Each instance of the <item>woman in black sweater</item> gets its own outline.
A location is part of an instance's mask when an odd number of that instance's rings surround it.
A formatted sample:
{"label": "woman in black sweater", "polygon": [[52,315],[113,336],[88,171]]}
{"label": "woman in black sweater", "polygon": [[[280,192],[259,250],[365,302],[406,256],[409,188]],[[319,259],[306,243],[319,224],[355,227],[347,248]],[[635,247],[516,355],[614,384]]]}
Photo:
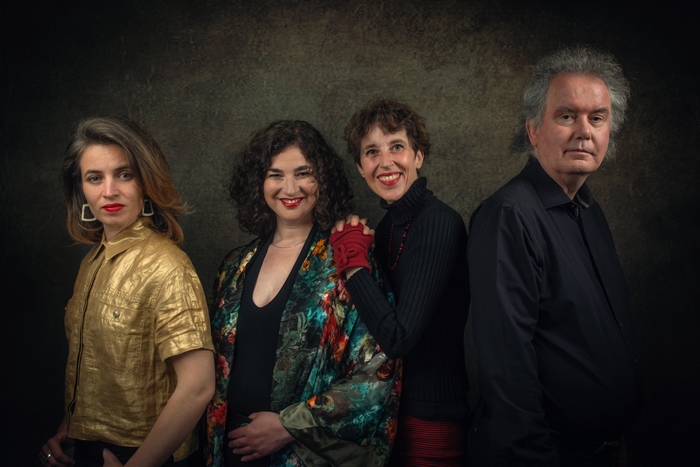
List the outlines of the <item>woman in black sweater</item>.
{"label": "woman in black sweater", "polygon": [[433,195],[417,172],[429,151],[430,143],[423,118],[409,106],[397,100],[383,99],[371,102],[355,114],[345,130],[349,151],[368,186],[381,198],[380,206],[388,211],[376,228],[374,254],[387,275],[395,296],[395,303],[391,303],[373,281],[368,268],[358,259],[367,257],[362,225],[353,220],[344,225],[338,224],[330,244],[347,259],[338,268],[361,316],[385,353],[391,358],[403,358],[403,383],[397,437],[391,459],[393,465],[427,466],[440,465],[466,465],[466,429],[468,380],[465,367],[464,334],[470,300],[466,256],[467,233],[461,215]]}

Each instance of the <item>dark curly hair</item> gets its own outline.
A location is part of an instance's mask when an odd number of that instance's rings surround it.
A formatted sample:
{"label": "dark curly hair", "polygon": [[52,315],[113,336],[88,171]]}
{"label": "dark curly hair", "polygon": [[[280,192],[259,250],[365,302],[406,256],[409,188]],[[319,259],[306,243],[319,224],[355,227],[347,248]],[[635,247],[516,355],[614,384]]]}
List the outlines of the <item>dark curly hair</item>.
{"label": "dark curly hair", "polygon": [[319,131],[306,121],[294,120],[278,120],[254,134],[250,142],[238,153],[229,185],[230,197],[238,209],[237,217],[241,229],[259,236],[266,235],[274,230],[276,223],[275,214],[266,203],[263,192],[263,186],[272,158],[291,146],[297,147],[304,156],[309,164],[318,189],[318,199],[312,211],[313,223],[322,230],[329,230],[337,220],[346,216],[354,209],[353,195],[340,158],[334,149],[328,144]]}
{"label": "dark curly hair", "polygon": [[404,130],[415,152],[421,150],[425,159],[429,155],[430,147],[430,138],[425,125],[425,119],[409,105],[399,100],[383,98],[371,101],[355,113],[345,128],[345,139],[347,143],[349,155],[353,158],[356,164],[361,165],[361,146],[362,140],[376,122],[380,128],[386,132],[393,133]]}

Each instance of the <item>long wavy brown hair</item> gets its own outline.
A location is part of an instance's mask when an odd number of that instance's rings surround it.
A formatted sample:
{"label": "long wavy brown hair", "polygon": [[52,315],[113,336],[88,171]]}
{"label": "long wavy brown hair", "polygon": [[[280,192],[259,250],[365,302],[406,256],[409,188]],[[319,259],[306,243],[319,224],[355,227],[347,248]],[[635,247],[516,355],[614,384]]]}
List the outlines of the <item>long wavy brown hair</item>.
{"label": "long wavy brown hair", "polygon": [[135,178],[142,191],[144,199],[150,199],[154,212],[153,217],[146,217],[151,228],[176,244],[181,245],[184,240],[183,232],[177,221],[178,216],[188,213],[188,208],[182,200],[177,190],[164,154],[157,142],[137,123],[123,116],[101,116],[87,118],[78,122],[64,154],[62,172],[65,205],[67,212],[67,228],[71,237],[78,243],[95,243],[101,240],[104,226],[98,221],[81,221],[82,205],[87,202],[83,192],[80,167],[80,158],[87,148],[93,145],[114,145],[120,147],[126,156]]}

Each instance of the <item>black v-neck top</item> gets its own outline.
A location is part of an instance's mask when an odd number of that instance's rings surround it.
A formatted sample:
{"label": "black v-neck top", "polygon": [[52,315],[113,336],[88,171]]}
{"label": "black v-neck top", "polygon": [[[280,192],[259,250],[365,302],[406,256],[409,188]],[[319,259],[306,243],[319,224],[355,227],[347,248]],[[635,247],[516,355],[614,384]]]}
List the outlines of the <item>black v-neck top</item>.
{"label": "black v-neck top", "polygon": [[[235,351],[227,397],[229,405],[227,414],[226,433],[239,427],[237,420],[254,412],[271,411],[271,397],[281,318],[298,273],[311,245],[316,230],[312,228],[287,279],[274,299],[262,307],[258,307],[254,302],[252,296],[263,262],[271,243],[273,234],[262,241],[257,251],[247,266],[236,331]],[[243,463],[240,455],[233,455],[231,449],[227,446],[224,451],[225,466],[244,466],[248,467],[270,465],[270,457]]]}

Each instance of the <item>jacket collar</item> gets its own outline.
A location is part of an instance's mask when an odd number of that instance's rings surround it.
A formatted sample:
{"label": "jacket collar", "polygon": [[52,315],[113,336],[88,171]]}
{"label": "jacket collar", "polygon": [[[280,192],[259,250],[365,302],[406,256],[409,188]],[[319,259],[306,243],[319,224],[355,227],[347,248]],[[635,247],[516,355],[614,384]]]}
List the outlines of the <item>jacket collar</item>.
{"label": "jacket collar", "polygon": [[114,237],[109,241],[106,240],[103,233],[101,244],[92,250],[88,255],[87,260],[92,263],[103,249],[105,250],[105,259],[108,260],[120,253],[145,240],[155,232],[149,226],[149,222],[143,218],[139,218],[132,224]]}

